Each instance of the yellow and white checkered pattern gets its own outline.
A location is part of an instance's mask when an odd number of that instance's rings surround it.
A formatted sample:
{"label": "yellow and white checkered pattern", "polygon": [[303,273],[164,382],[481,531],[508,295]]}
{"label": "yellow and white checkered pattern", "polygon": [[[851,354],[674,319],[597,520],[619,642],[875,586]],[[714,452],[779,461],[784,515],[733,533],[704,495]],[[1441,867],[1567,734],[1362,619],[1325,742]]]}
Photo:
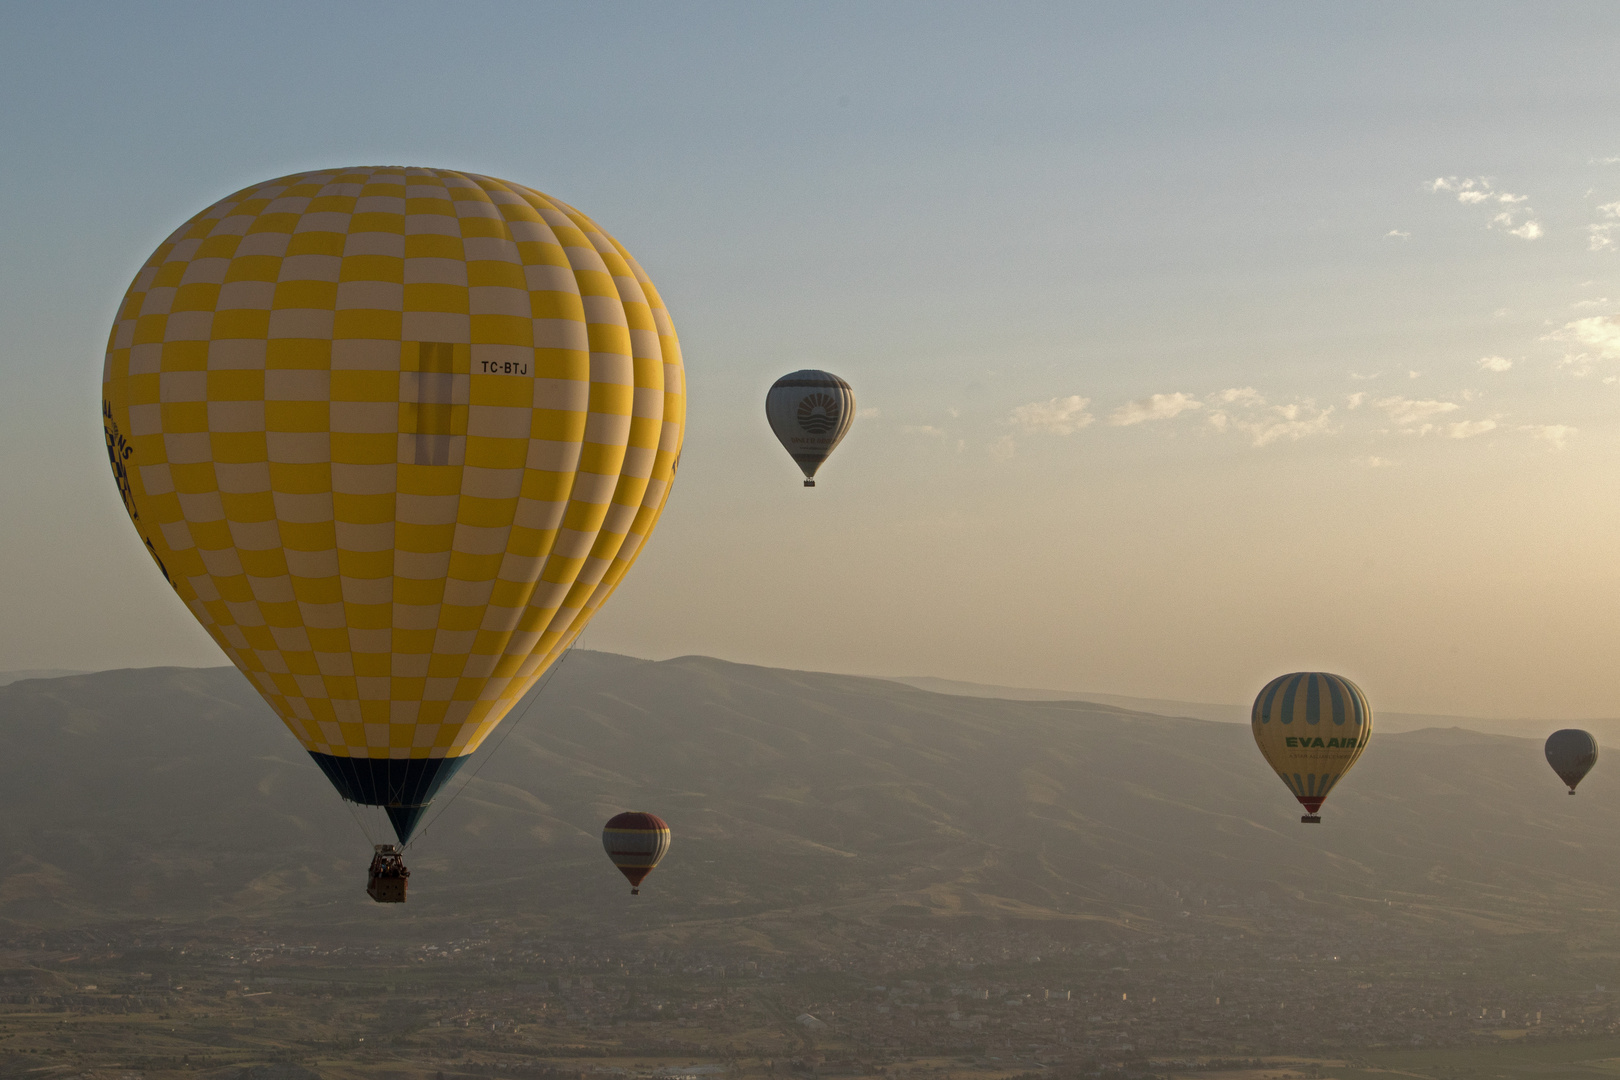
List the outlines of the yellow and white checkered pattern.
{"label": "yellow and white checkered pattern", "polygon": [[575,208],[515,183],[450,170],[380,167],[315,171],[276,179],[233,194],[195,216],[158,247],[129,288],[110,336],[102,390],[109,454],[133,522],[179,596],[310,752],[372,759],[466,756],[582,630],[634,561],[666,502],[682,444],[686,391],[676,331],[650,280],[620,244]]}

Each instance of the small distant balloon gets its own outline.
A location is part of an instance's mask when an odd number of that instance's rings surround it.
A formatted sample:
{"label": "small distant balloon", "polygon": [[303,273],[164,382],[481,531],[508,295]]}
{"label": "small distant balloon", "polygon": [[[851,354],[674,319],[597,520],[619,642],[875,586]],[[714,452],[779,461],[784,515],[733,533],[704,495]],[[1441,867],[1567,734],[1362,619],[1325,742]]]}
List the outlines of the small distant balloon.
{"label": "small distant balloon", "polygon": [[647,812],[625,812],[615,816],[606,823],[603,832],[603,846],[610,859],[632,885],[631,895],[639,895],[639,885],[656,866],[669,848],[672,833],[667,824],[657,816]]}
{"label": "small distant balloon", "polygon": [[1302,822],[1320,823],[1318,812],[1327,795],[1363,752],[1372,730],[1372,711],[1363,692],[1352,681],[1330,673],[1302,672],[1282,676],[1268,683],[1257,697],[1252,710],[1252,731],[1261,753],[1307,811]]}
{"label": "small distant balloon", "polygon": [[773,431],[805,475],[804,487],[815,487],[815,473],[850,430],[856,406],[851,386],[842,379],[825,371],[805,369],[784,376],[775,382],[768,393],[766,407],[768,421]]}
{"label": "small distant balloon", "polygon": [[1569,789],[1569,795],[1575,795],[1577,786],[1595,765],[1598,755],[1598,748],[1595,738],[1586,731],[1578,729],[1562,729],[1550,735],[1545,744],[1545,755],[1549,764]]}

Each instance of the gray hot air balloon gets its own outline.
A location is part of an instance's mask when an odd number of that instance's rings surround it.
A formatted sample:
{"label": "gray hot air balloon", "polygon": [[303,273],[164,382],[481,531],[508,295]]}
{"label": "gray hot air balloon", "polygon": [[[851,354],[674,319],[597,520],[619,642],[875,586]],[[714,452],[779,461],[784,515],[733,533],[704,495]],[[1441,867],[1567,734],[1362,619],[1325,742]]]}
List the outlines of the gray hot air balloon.
{"label": "gray hot air balloon", "polygon": [[1578,729],[1563,729],[1553,733],[1545,742],[1545,754],[1548,762],[1561,779],[1569,786],[1569,795],[1574,795],[1576,787],[1594,766],[1598,756],[1598,748],[1595,738],[1588,732]]}
{"label": "gray hot air balloon", "polygon": [[784,376],[775,382],[768,393],[766,404],[767,418],[773,431],[804,473],[804,487],[815,487],[814,475],[847,433],[854,419],[855,399],[849,384],[842,379],[825,371],[806,369]]}

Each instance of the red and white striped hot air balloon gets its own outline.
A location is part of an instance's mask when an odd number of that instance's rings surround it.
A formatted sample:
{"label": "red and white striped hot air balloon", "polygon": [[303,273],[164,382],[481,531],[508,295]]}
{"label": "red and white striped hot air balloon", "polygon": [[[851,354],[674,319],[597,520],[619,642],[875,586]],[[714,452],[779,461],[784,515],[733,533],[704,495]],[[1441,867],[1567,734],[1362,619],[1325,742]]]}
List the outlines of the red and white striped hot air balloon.
{"label": "red and white striped hot air balloon", "polygon": [[614,864],[632,885],[632,895],[639,895],[639,886],[646,876],[655,868],[668,849],[671,841],[671,832],[667,824],[657,816],[647,812],[625,812],[614,816],[606,824],[603,831],[603,847]]}

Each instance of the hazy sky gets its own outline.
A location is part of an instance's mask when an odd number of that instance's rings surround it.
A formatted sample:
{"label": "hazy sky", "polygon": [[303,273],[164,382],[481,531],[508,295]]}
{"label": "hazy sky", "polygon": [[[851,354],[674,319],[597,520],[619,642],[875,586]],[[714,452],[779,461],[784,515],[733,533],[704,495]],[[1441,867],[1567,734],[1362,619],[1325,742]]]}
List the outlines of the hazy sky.
{"label": "hazy sky", "polygon": [[[1505,716],[1620,715],[1620,13],[1611,5],[1116,5],[1112,4],[0,4],[0,566],[0,668],[213,664],[223,659],[161,579],[128,524],[106,467],[97,402],[103,350],[114,308],[134,271],[179,221],[239,186],[304,168],[410,163],[479,171],[533,186],[580,206],[624,242],[661,288],[684,344],[693,409],[681,476],[655,539],[583,644],[657,658],[697,652],[753,663],[1239,702],[1281,671],[1325,667],[1359,680],[1376,707]],[[765,427],[762,396],[779,373],[824,366],[852,382],[864,413],[811,492]]]}

